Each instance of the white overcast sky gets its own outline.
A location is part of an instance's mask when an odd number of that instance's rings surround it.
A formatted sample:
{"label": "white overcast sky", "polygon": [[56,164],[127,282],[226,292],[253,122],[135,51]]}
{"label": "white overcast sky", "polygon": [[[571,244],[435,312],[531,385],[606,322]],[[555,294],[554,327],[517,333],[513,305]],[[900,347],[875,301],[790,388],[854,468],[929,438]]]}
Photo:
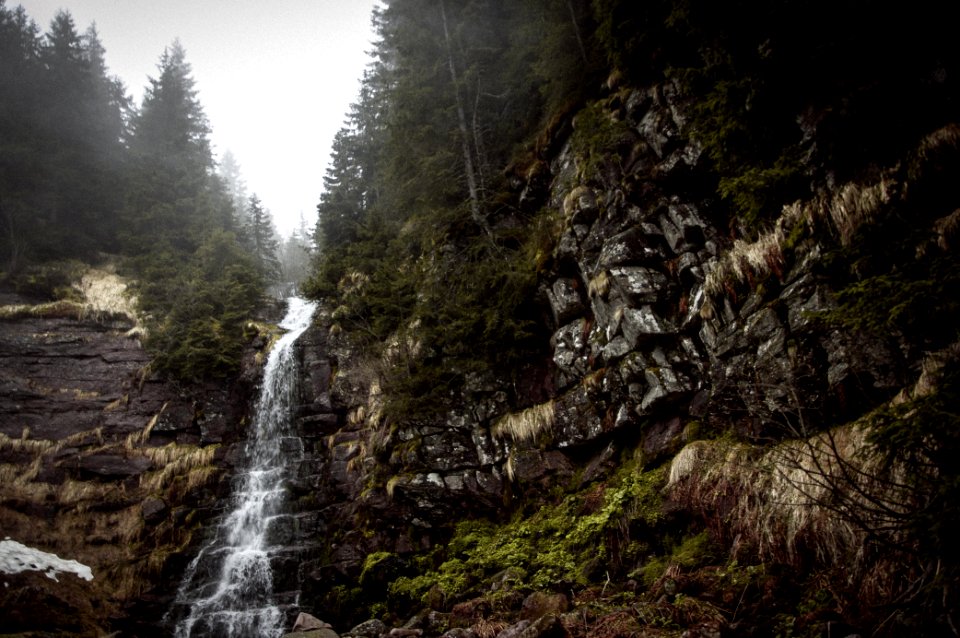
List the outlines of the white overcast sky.
{"label": "white overcast sky", "polygon": [[271,212],[281,233],[287,235],[297,224],[301,212],[312,228],[334,134],[341,128],[349,105],[357,99],[362,74],[375,38],[369,21],[375,0],[7,0],[8,9],[20,4],[45,34],[57,10],[69,10],[81,35],[95,21],[104,48],[110,73],[121,78],[139,106],[148,77],[157,77],[157,65],[163,50],[179,37],[192,68],[199,99],[212,126],[212,140],[217,156],[230,149],[240,165],[249,194],[256,193]]}

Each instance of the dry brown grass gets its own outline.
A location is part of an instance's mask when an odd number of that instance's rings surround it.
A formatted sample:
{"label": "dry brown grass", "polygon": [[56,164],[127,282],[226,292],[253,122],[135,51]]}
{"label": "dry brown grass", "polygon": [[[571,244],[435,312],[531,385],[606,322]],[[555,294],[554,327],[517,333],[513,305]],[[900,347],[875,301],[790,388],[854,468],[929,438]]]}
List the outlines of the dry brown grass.
{"label": "dry brown grass", "polygon": [[[781,214],[770,229],[763,233],[754,241],[735,240],[734,244],[716,263],[707,275],[704,290],[711,296],[721,295],[731,286],[743,285],[752,281],[761,281],[773,274],[780,275],[792,265],[785,262],[787,241],[798,226],[803,225],[805,234],[816,228],[827,228],[843,246],[848,246],[859,228],[875,219],[885,205],[891,201],[898,186],[892,171],[888,171],[874,184],[867,185],[855,183],[845,184],[832,195],[822,195],[807,201],[798,201],[783,207]],[[814,248],[812,244],[794,255],[797,260]]]}
{"label": "dry brown grass", "polygon": [[598,297],[605,298],[609,292],[611,281],[608,271],[602,269],[596,276],[590,279],[587,287],[588,297],[593,298]]}
{"label": "dry brown grass", "polygon": [[470,628],[478,638],[494,638],[507,628],[507,623],[500,621],[481,618]]}
{"label": "dry brown grass", "polygon": [[550,432],[555,422],[555,405],[553,400],[530,407],[518,413],[510,413],[500,418],[492,428],[491,433],[494,438],[502,439],[509,435],[514,442],[534,442],[542,432]]}
{"label": "dry brown grass", "polygon": [[129,294],[126,280],[116,274],[115,268],[111,265],[101,268],[88,268],[80,275],[80,279],[72,284],[82,301],[63,299],[51,302],[32,305],[24,304],[0,306],[0,319],[13,320],[28,318],[52,318],[108,320],[124,320],[136,327],[139,323],[136,307],[136,298]]}
{"label": "dry brown grass", "polygon": [[[894,555],[871,543],[869,530],[888,530],[906,510],[902,472],[881,467],[879,458],[868,453],[868,427],[852,424],[804,439],[788,441],[766,450],[744,444],[719,441],[700,441],[689,444],[672,460],[667,492],[686,507],[704,515],[718,536],[726,538],[735,557],[748,555],[751,559],[793,565],[846,566],[851,579],[860,579],[861,591],[879,599],[891,595],[895,573],[902,568]],[[887,539],[897,539],[892,531]]]}
{"label": "dry brown grass", "polygon": [[736,285],[764,279],[775,273],[781,273],[785,267],[783,250],[786,239],[797,224],[807,223],[809,210],[799,202],[785,207],[781,215],[776,221],[772,229],[762,234],[754,241],[735,240],[733,246],[720,258],[707,275],[704,287],[709,296],[716,296],[722,294],[730,284]]}
{"label": "dry brown grass", "polygon": [[136,310],[136,298],[130,294],[126,280],[117,275],[113,266],[108,266],[104,268],[91,268],[85,272],[74,286],[84,297],[84,315],[98,317],[104,316],[115,317],[125,317],[134,325],[138,324],[138,316]]}
{"label": "dry brown grass", "polygon": [[160,409],[147,423],[141,431],[129,434],[125,440],[124,444],[124,448],[128,450],[133,450],[142,447],[149,438],[154,427],[161,416],[167,408],[168,402],[165,402]]}
{"label": "dry brown grass", "polygon": [[183,494],[205,485],[217,474],[217,468],[212,464],[219,445],[201,447],[171,443],[165,446],[157,448],[144,448],[140,451],[160,469],[140,475],[140,487],[148,493],[160,494],[172,486],[174,482],[178,482],[177,493]]}
{"label": "dry brown grass", "polygon": [[392,499],[394,496],[395,491],[397,486],[401,484],[403,480],[401,476],[393,476],[388,479],[385,487],[388,497]]}
{"label": "dry brown grass", "polygon": [[14,305],[8,305],[0,307],[0,319],[7,320],[15,320],[29,318],[57,318],[80,319],[84,317],[86,308],[84,304],[77,302],[65,300],[51,302],[33,305],[20,304]]}

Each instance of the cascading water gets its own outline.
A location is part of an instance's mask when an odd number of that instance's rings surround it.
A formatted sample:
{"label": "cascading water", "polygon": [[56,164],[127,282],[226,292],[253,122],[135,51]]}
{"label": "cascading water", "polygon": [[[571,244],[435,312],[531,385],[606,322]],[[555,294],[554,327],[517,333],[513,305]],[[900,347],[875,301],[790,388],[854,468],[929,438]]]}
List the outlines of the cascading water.
{"label": "cascading water", "polygon": [[220,521],[213,540],[203,547],[187,569],[178,591],[175,607],[170,613],[182,617],[175,625],[175,638],[193,638],[204,636],[231,638],[269,638],[283,635],[283,614],[274,597],[270,539],[270,527],[281,514],[285,493],[284,482],[288,473],[289,446],[283,447],[295,435],[292,424],[297,374],[293,345],[310,324],[316,305],[298,298],[290,298],[287,314],[280,326],[288,331],[275,344],[268,357],[254,421],[246,445],[246,470],[236,479],[231,510]]}

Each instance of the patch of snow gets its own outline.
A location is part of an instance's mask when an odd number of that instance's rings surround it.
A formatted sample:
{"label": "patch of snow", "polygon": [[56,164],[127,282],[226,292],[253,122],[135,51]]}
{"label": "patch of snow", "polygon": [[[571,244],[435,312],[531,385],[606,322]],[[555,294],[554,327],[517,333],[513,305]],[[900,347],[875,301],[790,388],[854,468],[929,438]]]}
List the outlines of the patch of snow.
{"label": "patch of snow", "polygon": [[60,559],[57,555],[28,547],[7,537],[0,544],[0,572],[7,574],[14,574],[29,570],[36,571],[43,571],[48,578],[58,581],[57,574],[61,572],[73,573],[85,580],[94,580],[91,568],[82,564],[75,560]]}

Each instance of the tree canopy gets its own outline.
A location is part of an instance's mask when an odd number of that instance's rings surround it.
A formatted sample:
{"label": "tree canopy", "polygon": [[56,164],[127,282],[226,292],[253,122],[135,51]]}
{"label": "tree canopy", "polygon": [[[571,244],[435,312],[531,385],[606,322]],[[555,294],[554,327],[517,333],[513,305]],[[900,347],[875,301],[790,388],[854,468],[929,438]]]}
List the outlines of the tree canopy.
{"label": "tree canopy", "polygon": [[[0,0],[0,226],[0,281],[16,287],[33,265],[64,259],[95,260],[100,253],[117,254],[136,281],[137,297],[148,324],[147,344],[157,356],[155,369],[176,378],[191,379],[233,373],[239,363],[239,348],[245,340],[242,318],[249,317],[260,303],[268,282],[278,278],[277,245],[271,219],[258,203],[253,223],[248,225],[246,211],[237,209],[237,195],[244,191],[234,162],[230,183],[218,176],[209,139],[210,127],[201,105],[184,47],[176,40],[160,54],[156,77],[151,77],[140,107],[133,105],[122,83],[108,72],[105,50],[93,25],[80,35],[69,12],[58,12],[44,35],[21,7],[10,9]],[[248,237],[255,245],[252,254],[242,242]]]}

